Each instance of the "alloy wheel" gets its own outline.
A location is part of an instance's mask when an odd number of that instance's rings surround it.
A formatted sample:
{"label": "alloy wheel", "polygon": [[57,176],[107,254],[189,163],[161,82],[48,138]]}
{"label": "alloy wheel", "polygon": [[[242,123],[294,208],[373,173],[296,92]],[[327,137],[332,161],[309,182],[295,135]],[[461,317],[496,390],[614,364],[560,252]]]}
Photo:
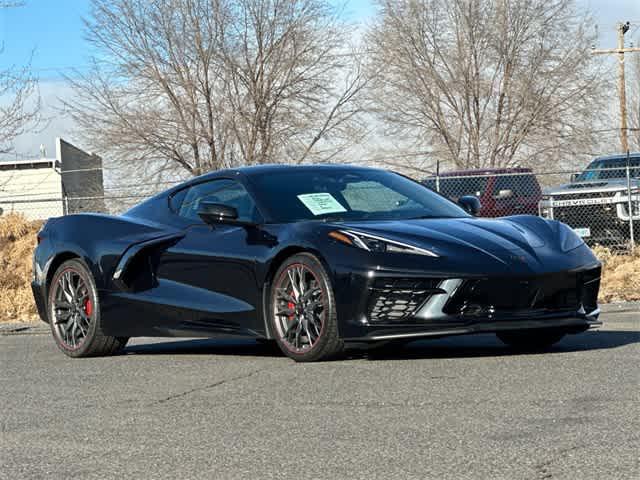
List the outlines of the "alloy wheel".
{"label": "alloy wheel", "polygon": [[275,298],[273,304],[273,312],[277,334],[286,348],[295,353],[302,353],[310,350],[315,346],[323,334],[327,310],[328,310],[326,297],[316,273],[308,266],[300,263],[296,263],[289,266],[281,272],[275,284]]}
{"label": "alloy wheel", "polygon": [[80,273],[71,268],[66,268],[59,276],[53,287],[52,303],[51,307],[53,324],[56,334],[65,347],[72,350],[79,349],[86,339],[94,316],[95,308],[90,289]]}

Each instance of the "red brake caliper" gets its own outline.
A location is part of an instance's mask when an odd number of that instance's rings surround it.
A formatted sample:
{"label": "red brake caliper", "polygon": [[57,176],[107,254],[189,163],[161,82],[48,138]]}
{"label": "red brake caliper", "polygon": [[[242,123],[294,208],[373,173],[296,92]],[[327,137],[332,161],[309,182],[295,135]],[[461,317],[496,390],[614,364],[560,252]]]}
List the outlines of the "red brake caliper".
{"label": "red brake caliper", "polygon": [[84,302],[84,309],[85,313],[89,316],[91,316],[93,311],[93,305],[91,300],[87,298]]}
{"label": "red brake caliper", "polygon": [[[295,315],[295,303],[290,301],[289,301],[287,305],[288,309],[293,311],[294,312],[287,316],[290,323],[293,319]],[[293,292],[289,292],[289,296],[293,296]]]}

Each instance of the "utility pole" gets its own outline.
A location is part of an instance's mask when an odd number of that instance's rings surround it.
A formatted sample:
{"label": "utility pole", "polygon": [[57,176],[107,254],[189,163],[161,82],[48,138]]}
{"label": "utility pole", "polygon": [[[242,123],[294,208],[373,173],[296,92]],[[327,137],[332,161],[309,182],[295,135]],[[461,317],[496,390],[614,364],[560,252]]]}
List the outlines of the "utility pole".
{"label": "utility pole", "polygon": [[626,99],[625,68],[624,59],[625,53],[640,52],[640,48],[636,47],[625,48],[624,41],[624,35],[629,30],[630,22],[617,24],[618,36],[617,48],[611,49],[592,50],[592,54],[617,54],[619,61],[619,71],[618,86],[620,105],[620,136],[622,152],[626,152],[629,150],[628,141],[628,129],[627,122]]}

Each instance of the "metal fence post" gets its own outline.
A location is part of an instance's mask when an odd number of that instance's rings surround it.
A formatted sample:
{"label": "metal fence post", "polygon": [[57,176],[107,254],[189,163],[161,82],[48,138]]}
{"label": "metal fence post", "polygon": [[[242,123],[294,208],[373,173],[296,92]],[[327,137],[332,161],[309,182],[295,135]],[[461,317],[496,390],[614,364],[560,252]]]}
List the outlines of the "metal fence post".
{"label": "metal fence post", "polygon": [[631,184],[631,178],[630,157],[629,150],[627,150],[626,167],[627,187],[628,205],[627,205],[629,217],[630,248],[633,254],[635,247],[634,228],[633,215],[634,214],[632,197]]}

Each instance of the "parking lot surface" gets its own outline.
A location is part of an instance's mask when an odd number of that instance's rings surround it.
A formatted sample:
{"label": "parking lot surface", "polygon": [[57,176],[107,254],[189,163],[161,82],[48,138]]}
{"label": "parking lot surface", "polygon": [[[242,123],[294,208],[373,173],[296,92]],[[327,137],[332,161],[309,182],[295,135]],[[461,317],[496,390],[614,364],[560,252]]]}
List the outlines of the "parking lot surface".
{"label": "parking lot surface", "polygon": [[135,339],[123,354],[112,358],[71,360],[58,351],[49,335],[0,335],[0,479],[51,478],[200,478],[427,479],[640,479],[640,316],[632,311],[604,314],[604,329],[567,337],[547,354],[514,353],[489,334],[425,341],[369,353],[356,350],[340,361],[300,365],[280,355],[274,348],[251,341]]}

